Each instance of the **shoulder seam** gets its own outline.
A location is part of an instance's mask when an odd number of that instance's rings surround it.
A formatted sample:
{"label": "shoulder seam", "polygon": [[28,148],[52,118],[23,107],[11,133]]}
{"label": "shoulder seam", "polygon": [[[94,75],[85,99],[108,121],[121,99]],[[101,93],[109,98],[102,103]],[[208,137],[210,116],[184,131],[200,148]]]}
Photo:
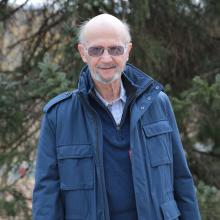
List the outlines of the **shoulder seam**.
{"label": "shoulder seam", "polygon": [[75,90],[68,92],[64,92],[51,99],[43,108],[43,112],[45,113],[49,111],[52,107],[61,102],[71,97],[71,96],[76,94],[77,90]]}

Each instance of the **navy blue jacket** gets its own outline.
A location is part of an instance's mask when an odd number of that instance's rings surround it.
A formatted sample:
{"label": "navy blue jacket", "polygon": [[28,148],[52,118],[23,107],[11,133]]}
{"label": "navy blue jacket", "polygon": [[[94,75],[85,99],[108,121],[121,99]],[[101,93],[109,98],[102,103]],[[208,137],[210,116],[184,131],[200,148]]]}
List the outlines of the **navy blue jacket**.
{"label": "navy blue jacket", "polygon": [[[99,116],[89,103],[88,95],[91,91],[89,84],[89,71],[87,66],[81,71],[78,89],[71,92],[61,94],[50,101],[44,108],[45,113],[43,118],[37,153],[35,184],[33,195],[33,220],[109,220],[109,216],[103,169],[103,138],[101,122]],[[200,220],[200,216],[192,177],[187,164],[179,133],[171,105],[167,96],[162,90],[162,86],[157,82],[133,66],[127,63],[124,75],[136,89],[134,100],[130,108],[130,142],[132,171],[138,217],[139,220]]]}

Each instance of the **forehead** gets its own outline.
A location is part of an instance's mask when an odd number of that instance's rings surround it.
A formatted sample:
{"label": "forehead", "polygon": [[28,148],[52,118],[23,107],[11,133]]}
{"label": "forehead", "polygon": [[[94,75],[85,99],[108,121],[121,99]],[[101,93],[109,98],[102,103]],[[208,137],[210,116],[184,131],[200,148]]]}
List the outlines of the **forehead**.
{"label": "forehead", "polygon": [[86,28],[85,32],[85,36],[86,44],[89,45],[109,45],[120,44],[125,43],[126,39],[126,37],[125,30],[121,27],[117,25],[111,24],[106,25],[102,24],[98,24],[100,25],[92,25]]}

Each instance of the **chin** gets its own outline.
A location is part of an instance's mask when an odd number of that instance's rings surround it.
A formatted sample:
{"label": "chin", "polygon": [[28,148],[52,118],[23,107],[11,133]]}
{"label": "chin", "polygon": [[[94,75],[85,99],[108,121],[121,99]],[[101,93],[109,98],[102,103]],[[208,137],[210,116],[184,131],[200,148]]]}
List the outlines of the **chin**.
{"label": "chin", "polygon": [[114,70],[114,73],[109,74],[111,73],[102,72],[99,70],[97,70],[93,71],[91,67],[90,70],[90,71],[92,75],[92,78],[97,81],[104,84],[109,84],[113,82],[121,77],[121,72],[117,71]]}

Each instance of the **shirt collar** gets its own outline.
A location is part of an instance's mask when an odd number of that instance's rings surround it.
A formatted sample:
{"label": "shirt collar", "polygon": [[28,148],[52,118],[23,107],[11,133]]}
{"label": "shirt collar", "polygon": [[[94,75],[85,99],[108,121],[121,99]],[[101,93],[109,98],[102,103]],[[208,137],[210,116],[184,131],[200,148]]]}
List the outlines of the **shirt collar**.
{"label": "shirt collar", "polygon": [[127,98],[125,89],[121,80],[120,89],[120,96],[115,100],[111,103],[108,102],[102,97],[98,91],[94,88],[95,92],[99,99],[103,102],[105,106],[113,105],[115,103],[119,101],[123,101],[121,102],[125,103]]}

